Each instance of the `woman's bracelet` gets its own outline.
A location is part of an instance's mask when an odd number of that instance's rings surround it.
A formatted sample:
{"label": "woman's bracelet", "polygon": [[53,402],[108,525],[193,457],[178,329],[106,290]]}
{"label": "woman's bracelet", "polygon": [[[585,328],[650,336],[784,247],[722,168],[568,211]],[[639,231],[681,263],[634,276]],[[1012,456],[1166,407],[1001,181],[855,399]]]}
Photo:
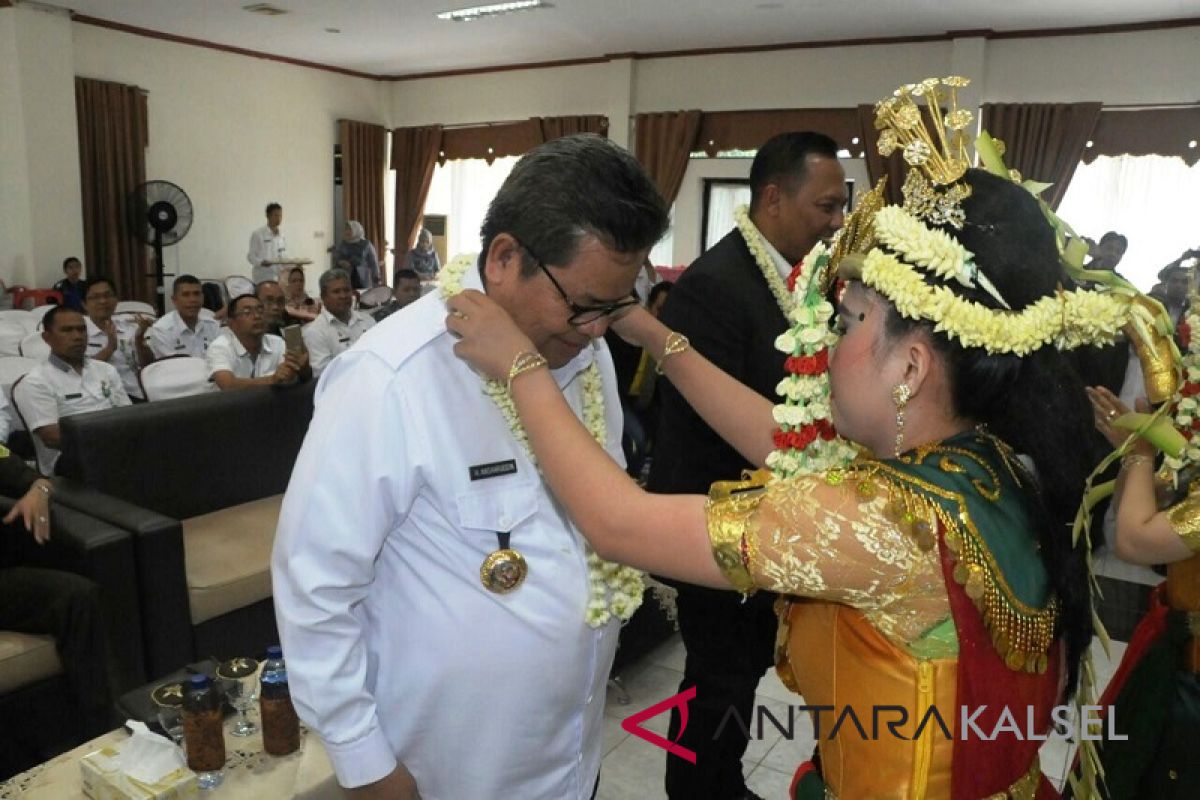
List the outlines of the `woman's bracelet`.
{"label": "woman's bracelet", "polygon": [[548,361],[538,353],[530,351],[523,351],[516,355],[510,368],[507,378],[507,387],[510,393],[514,379],[525,373],[548,365]]}
{"label": "woman's bracelet", "polygon": [[655,369],[657,374],[663,375],[663,365],[670,356],[676,355],[684,352],[690,348],[690,342],[686,336],[677,332],[671,332],[667,338],[663,353],[659,359]]}
{"label": "woman's bracelet", "polygon": [[1153,457],[1136,453],[1128,453],[1121,457],[1121,469],[1130,468],[1145,463],[1153,464]]}
{"label": "woman's bracelet", "polygon": [[49,482],[43,479],[40,479],[33,484],[44,496],[49,497],[51,493],[52,486]]}

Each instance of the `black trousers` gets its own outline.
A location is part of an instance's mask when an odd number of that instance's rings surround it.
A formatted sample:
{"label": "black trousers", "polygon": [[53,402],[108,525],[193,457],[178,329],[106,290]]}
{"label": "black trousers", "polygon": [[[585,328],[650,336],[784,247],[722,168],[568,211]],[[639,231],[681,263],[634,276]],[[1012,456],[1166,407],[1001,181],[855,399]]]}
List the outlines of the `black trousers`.
{"label": "black trousers", "polygon": [[[730,800],[741,797],[745,790],[742,761],[748,743],[738,719],[752,730],[756,686],[774,660],[774,643],[778,624],[773,608],[774,594],[760,591],[744,602],[739,594],[676,583],[679,626],[686,651],[685,673],[679,691],[696,686],[696,697],[688,703],[689,719],[679,743],[697,754],[696,765],[668,753],[666,762],[665,787],[670,800]],[[679,707],[672,709],[668,738],[675,742],[680,725]],[[731,708],[740,716],[732,718]]]}
{"label": "black trousers", "polygon": [[49,635],[53,637],[74,704],[79,712],[80,734],[86,737],[95,736],[111,728],[112,700],[108,679],[106,641],[101,609],[100,589],[93,581],[73,573],[57,570],[18,566],[0,569],[0,629],[35,635]]}

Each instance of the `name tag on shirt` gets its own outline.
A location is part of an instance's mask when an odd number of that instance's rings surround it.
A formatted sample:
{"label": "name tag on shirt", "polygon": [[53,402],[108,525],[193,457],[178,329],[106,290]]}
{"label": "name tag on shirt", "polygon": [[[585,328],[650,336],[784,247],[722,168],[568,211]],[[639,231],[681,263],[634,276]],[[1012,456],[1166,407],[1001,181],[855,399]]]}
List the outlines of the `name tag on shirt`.
{"label": "name tag on shirt", "polygon": [[103,344],[96,342],[91,342],[87,345],[89,349],[103,349]]}
{"label": "name tag on shirt", "polygon": [[474,481],[497,477],[510,474],[515,474],[518,470],[514,459],[486,464],[469,466],[470,481]]}
{"label": "name tag on shirt", "polygon": [[64,400],[69,400],[80,399],[83,397],[82,393],[77,393],[73,394],[69,394],[64,396]]}
{"label": "name tag on shirt", "polygon": [[344,344],[349,343],[350,340],[348,336],[344,338],[340,338],[339,337],[338,342]]}

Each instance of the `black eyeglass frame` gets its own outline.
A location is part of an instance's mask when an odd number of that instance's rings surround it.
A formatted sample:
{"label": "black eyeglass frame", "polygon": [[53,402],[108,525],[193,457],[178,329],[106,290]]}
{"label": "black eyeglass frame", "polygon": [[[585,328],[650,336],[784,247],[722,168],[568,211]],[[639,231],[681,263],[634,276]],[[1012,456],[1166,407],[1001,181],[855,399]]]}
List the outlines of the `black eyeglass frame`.
{"label": "black eyeglass frame", "polygon": [[529,248],[513,236],[513,240],[533,259],[536,265],[551,282],[571,312],[567,323],[574,327],[580,327],[591,324],[604,317],[612,317],[625,310],[641,304],[635,296],[615,303],[596,306],[581,306],[573,302],[559,283],[548,269],[543,261]]}

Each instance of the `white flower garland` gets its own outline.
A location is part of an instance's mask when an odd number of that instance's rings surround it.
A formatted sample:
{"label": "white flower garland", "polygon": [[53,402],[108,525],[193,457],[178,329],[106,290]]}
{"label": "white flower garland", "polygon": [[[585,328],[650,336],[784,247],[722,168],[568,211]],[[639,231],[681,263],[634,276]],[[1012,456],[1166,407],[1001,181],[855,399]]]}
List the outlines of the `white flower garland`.
{"label": "white flower garland", "polygon": [[[830,351],[839,338],[828,326],[835,309],[820,293],[821,277],[829,262],[829,251],[821,242],[802,261],[792,297],[792,311],[787,315],[793,326],[774,341],[776,348],[791,358],[815,359],[822,350]],[[832,430],[829,378],[827,368],[812,374],[800,374],[790,369],[775,389],[784,402],[773,407],[773,416],[780,428],[781,440],[814,424]],[[854,448],[838,436],[830,440],[818,436],[802,448],[782,444],[768,456],[765,463],[776,478],[787,478],[798,474],[822,472],[847,465],[855,456]]]}
{"label": "white flower garland", "polygon": [[[640,571],[627,566],[601,560],[588,545],[589,598],[585,614],[585,623],[594,628],[603,627],[614,616],[626,622],[642,603],[644,590],[643,576]],[[593,362],[582,374],[583,422],[589,433],[603,448],[606,444],[607,438],[602,380],[597,364]],[[519,443],[532,463],[537,467],[537,461],[511,395],[506,385],[500,381],[486,380],[482,388],[503,415],[515,440]],[[478,261],[474,254],[464,254],[456,257],[440,271],[438,284],[444,301],[462,291],[462,275]]]}
{"label": "white flower garland", "polygon": [[796,303],[780,275],[774,260],[764,246],[762,235],[749,217],[748,206],[743,205],[736,208],[734,214],[736,225],[764,277],[784,316],[790,319]]}

